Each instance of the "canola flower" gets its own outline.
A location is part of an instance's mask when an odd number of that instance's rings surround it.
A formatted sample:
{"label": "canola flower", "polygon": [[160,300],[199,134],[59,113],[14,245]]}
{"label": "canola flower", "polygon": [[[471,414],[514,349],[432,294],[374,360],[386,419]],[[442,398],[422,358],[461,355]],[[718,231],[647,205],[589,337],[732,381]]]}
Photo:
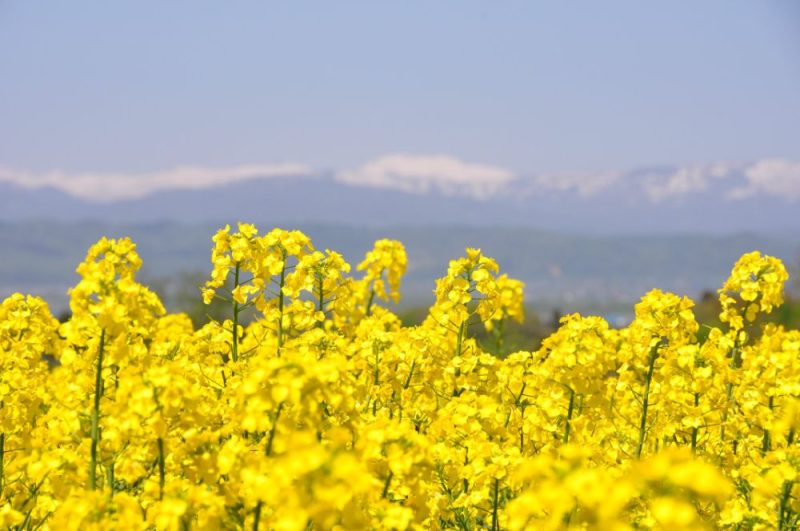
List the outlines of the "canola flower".
{"label": "canola flower", "polygon": [[[70,293],[71,319],[60,324],[40,298],[15,294],[0,304],[0,529],[301,529],[780,529],[797,529],[800,515],[800,332],[770,325],[757,329],[753,321],[781,305],[787,272],[778,259],[754,253],[743,256],[719,291],[723,325],[700,338],[691,299],[653,289],[636,305],[634,322],[618,330],[599,317],[568,315],[537,352],[503,352],[503,323],[523,319],[523,284],[500,273],[498,264],[475,248],[453,261],[435,287],[436,300],[421,326],[407,327],[383,303],[398,300],[407,260],[402,243],[381,239],[354,270],[338,252],[317,250],[303,233],[276,229],[260,236],[255,226],[241,223],[235,232],[226,226],[213,237],[212,271],[201,295],[206,302],[220,298],[230,306],[229,318],[194,329],[188,316],[167,314],[156,295],[135,279],[141,261],[131,240],[100,239],[77,269],[80,279]],[[484,326],[492,335],[486,345],[475,340],[474,326]],[[259,317],[245,325],[241,314],[249,309]]]}

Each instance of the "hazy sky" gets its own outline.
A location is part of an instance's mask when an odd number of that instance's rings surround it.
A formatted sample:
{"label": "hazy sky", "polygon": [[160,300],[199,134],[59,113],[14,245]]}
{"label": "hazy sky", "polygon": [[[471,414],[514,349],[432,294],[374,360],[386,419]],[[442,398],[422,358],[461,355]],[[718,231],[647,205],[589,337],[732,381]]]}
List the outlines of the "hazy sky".
{"label": "hazy sky", "polygon": [[753,160],[772,156],[800,161],[800,2],[761,0],[631,2],[413,1],[156,2],[0,1],[0,165],[35,172],[50,171],[148,172],[183,164],[206,166],[291,162],[318,168],[348,168],[391,153],[442,154],[522,172],[623,169],[652,164]]}

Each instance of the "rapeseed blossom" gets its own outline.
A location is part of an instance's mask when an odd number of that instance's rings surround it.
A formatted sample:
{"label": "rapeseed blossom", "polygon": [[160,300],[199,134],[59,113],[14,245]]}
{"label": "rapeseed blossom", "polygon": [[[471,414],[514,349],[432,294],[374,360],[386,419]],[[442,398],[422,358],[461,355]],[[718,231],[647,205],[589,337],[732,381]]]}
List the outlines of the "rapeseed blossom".
{"label": "rapeseed blossom", "polygon": [[[225,226],[213,238],[210,275],[201,292],[206,304],[217,298],[228,304],[228,316],[195,329],[187,315],[167,314],[157,295],[136,280],[141,261],[131,240],[100,239],[77,269],[80,279],[70,293],[71,318],[59,324],[41,298],[14,294],[0,304],[0,527],[11,529],[559,529],[797,529],[800,512],[800,331],[753,323],[782,304],[787,272],[779,260],[755,252],[742,257],[720,290],[723,325],[700,336],[691,299],[655,289],[641,298],[630,326],[614,330],[603,318],[568,314],[537,351],[505,352],[504,323],[524,318],[524,283],[501,273],[497,262],[474,248],[452,261],[435,286],[436,301],[421,326],[404,326],[389,304],[397,302],[408,261],[401,242],[380,239],[355,269],[335,250],[317,250],[302,232],[275,229],[261,236],[254,225]],[[477,340],[473,327],[486,327],[489,340]],[[250,323],[242,318],[246,310],[257,315]]]}

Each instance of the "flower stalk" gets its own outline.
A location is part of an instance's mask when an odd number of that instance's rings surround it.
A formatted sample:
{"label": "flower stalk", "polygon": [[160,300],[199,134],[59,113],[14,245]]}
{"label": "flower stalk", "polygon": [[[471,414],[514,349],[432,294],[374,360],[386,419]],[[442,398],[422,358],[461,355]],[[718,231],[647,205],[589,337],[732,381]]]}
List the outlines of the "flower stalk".
{"label": "flower stalk", "polygon": [[280,352],[284,342],[284,326],[283,322],[285,303],[285,297],[283,290],[285,286],[286,270],[286,256],[284,252],[283,259],[283,265],[280,273],[278,295],[278,311],[277,336],[278,356],[280,356]]}
{"label": "flower stalk", "polygon": [[569,439],[571,430],[571,422],[574,410],[575,400],[575,391],[569,388],[570,394],[567,415],[565,425],[565,429],[564,436],[563,440],[565,444],[569,443]]}
{"label": "flower stalk", "polygon": [[4,468],[5,446],[5,433],[0,433],[0,498],[2,498],[2,494],[4,485]]}
{"label": "flower stalk", "polygon": [[[239,323],[240,305],[235,298],[232,298],[233,310],[232,344],[232,358],[234,363],[238,362],[238,353],[239,340],[238,333]],[[237,261],[235,268],[234,275],[234,290],[239,287],[240,281],[240,265]]]}
{"label": "flower stalk", "polygon": [[99,419],[100,421],[100,403],[103,391],[103,385],[102,374],[105,345],[105,329],[101,333],[96,366],[94,402],[91,419],[91,445],[90,452],[89,485],[91,490],[95,490],[97,486],[97,452],[100,434]]}
{"label": "flower stalk", "polygon": [[644,391],[642,401],[642,411],[636,455],[637,459],[641,457],[642,451],[644,446],[647,430],[647,419],[651,387],[654,371],[656,361],[658,357],[658,351],[661,343],[658,343],[651,348],[648,361],[648,370],[646,375]]}
{"label": "flower stalk", "polygon": [[158,454],[159,482],[159,500],[163,500],[165,484],[165,462],[164,443],[163,438],[159,437],[157,440]]}

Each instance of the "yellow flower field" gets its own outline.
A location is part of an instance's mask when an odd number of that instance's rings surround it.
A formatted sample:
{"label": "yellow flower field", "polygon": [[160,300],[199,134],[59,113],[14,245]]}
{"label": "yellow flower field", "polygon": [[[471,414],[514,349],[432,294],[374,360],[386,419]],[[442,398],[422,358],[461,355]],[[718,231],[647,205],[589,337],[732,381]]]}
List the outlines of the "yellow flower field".
{"label": "yellow flower field", "polygon": [[201,295],[207,304],[220,298],[229,306],[229,319],[194,329],[187,315],[167,315],[156,294],[135,280],[141,261],[131,240],[100,240],[89,251],[70,295],[72,318],[60,324],[40,298],[15,294],[0,305],[0,517],[1,529],[492,529],[797,529],[800,512],[800,332],[753,322],[782,304],[787,272],[780,260],[753,252],[742,257],[719,291],[724,326],[700,334],[691,299],[653,289],[636,305],[633,323],[614,330],[602,318],[568,315],[537,352],[516,352],[502,358],[482,348],[474,338],[476,327],[483,326],[501,343],[505,322],[523,319],[523,284],[502,274],[497,263],[474,248],[452,262],[436,285],[436,301],[421,326],[406,327],[383,304],[398,300],[407,258],[401,242],[381,240],[353,270],[338,252],[316,249],[303,233],[276,229],[261,236],[253,225],[240,224],[234,233],[228,226],[213,236],[212,271]]}

